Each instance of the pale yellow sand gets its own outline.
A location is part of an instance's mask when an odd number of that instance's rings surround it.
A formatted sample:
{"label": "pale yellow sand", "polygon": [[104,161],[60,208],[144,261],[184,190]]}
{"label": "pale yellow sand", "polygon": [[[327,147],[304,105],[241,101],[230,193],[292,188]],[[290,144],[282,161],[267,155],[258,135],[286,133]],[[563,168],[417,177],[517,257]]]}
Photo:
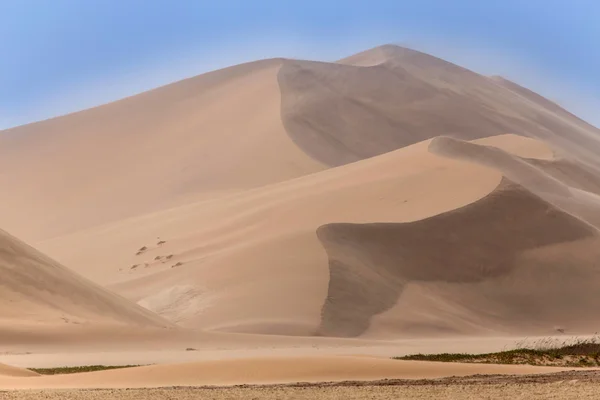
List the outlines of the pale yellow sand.
{"label": "pale yellow sand", "polygon": [[331,357],[324,356],[312,357],[301,357],[238,359],[199,362],[191,364],[157,365],[68,375],[40,376],[30,378],[0,377],[0,388],[10,389],[51,388],[95,388],[187,386],[249,384],[359,380],[371,380],[396,378],[411,379],[438,378],[448,376],[463,376],[479,374],[528,374],[557,372],[565,369],[542,367],[463,364],[405,361],[368,357],[337,356]]}

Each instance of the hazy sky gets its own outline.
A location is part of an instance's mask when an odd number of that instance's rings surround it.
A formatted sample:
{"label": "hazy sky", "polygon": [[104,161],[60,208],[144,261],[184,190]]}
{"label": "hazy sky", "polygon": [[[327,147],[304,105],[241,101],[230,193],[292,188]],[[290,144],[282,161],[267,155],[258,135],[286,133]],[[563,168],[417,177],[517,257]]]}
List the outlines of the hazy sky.
{"label": "hazy sky", "polygon": [[87,108],[213,69],[245,61],[276,56],[332,60],[384,43],[404,44],[433,54],[486,74],[500,74],[537,91],[600,127],[600,0],[392,0],[340,1],[164,0],[0,0],[0,129]]}

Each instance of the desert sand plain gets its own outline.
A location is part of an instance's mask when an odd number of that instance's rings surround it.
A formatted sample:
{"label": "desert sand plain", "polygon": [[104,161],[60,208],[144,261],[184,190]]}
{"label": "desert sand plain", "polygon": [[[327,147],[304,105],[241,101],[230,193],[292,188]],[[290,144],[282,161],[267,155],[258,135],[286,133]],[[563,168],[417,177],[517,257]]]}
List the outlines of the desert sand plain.
{"label": "desert sand plain", "polygon": [[[0,199],[0,237],[0,352],[0,391],[1,398],[73,398],[268,397],[313,398],[317,392],[326,398],[449,397],[453,398],[516,397],[526,386],[531,398],[588,398],[600,387],[594,371],[574,376],[564,368],[399,361],[389,357],[418,353],[499,351],[524,337],[583,336],[599,332],[600,286],[600,131],[544,98],[502,77],[487,77],[414,50],[386,45],[334,62],[271,59],[239,65],[195,77],[96,108],[0,132],[0,185],[8,189]],[[400,378],[396,385],[269,386],[225,389],[148,389],[157,388],[338,381],[373,381]],[[25,368],[88,365],[143,365],[142,367],[68,375],[40,376]],[[488,381],[438,381],[446,376],[493,375]],[[408,384],[406,380],[434,379],[427,384]],[[553,374],[554,378],[532,378],[530,374]]]}

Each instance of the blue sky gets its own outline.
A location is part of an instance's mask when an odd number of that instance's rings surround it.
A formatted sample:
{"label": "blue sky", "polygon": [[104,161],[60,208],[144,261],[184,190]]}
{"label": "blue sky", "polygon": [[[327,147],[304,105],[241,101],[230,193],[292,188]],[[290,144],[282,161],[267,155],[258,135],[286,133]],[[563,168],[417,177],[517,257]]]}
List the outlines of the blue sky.
{"label": "blue sky", "polygon": [[441,57],[486,74],[500,74],[536,90],[598,126],[600,122],[600,0],[461,0],[279,1],[223,0],[218,1],[188,0],[0,0],[0,129],[84,109],[210,70],[245,61],[278,56],[325,60],[334,60],[368,48],[387,43],[405,44]]}

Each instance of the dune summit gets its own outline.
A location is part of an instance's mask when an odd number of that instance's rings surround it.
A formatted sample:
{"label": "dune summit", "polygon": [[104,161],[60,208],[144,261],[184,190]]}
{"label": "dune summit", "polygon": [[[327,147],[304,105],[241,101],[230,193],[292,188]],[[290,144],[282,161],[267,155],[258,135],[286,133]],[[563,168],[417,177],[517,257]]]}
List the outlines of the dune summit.
{"label": "dune summit", "polygon": [[334,63],[299,61],[288,61],[283,64],[278,75],[282,96],[282,119],[288,133],[304,151],[325,164],[336,166],[374,156],[441,135],[467,140],[511,133],[542,139],[551,143],[575,148],[586,155],[585,160],[598,167],[598,161],[590,149],[598,150],[597,140],[587,137],[591,133],[598,133],[596,129],[553,103],[507,80],[483,76],[440,59],[410,49],[393,46],[383,46]]}
{"label": "dune summit", "polygon": [[[30,315],[5,313],[7,318],[22,319],[98,318],[152,326],[171,324],[243,341],[265,334],[292,339],[303,336],[318,340],[349,337],[373,340],[416,337],[552,334],[558,330],[585,334],[598,331],[599,244],[600,212],[600,131],[535,93],[502,78],[483,76],[435,57],[396,46],[382,46],[333,63],[280,59],[264,60],[215,71],[93,109],[0,132],[0,184],[11,189],[0,200],[0,217],[4,226],[95,284],[80,278],[24,245],[9,245],[30,258],[10,258],[9,265],[26,261],[31,275],[5,266],[10,290],[7,299],[18,298]],[[113,296],[98,284],[124,297]]]}

